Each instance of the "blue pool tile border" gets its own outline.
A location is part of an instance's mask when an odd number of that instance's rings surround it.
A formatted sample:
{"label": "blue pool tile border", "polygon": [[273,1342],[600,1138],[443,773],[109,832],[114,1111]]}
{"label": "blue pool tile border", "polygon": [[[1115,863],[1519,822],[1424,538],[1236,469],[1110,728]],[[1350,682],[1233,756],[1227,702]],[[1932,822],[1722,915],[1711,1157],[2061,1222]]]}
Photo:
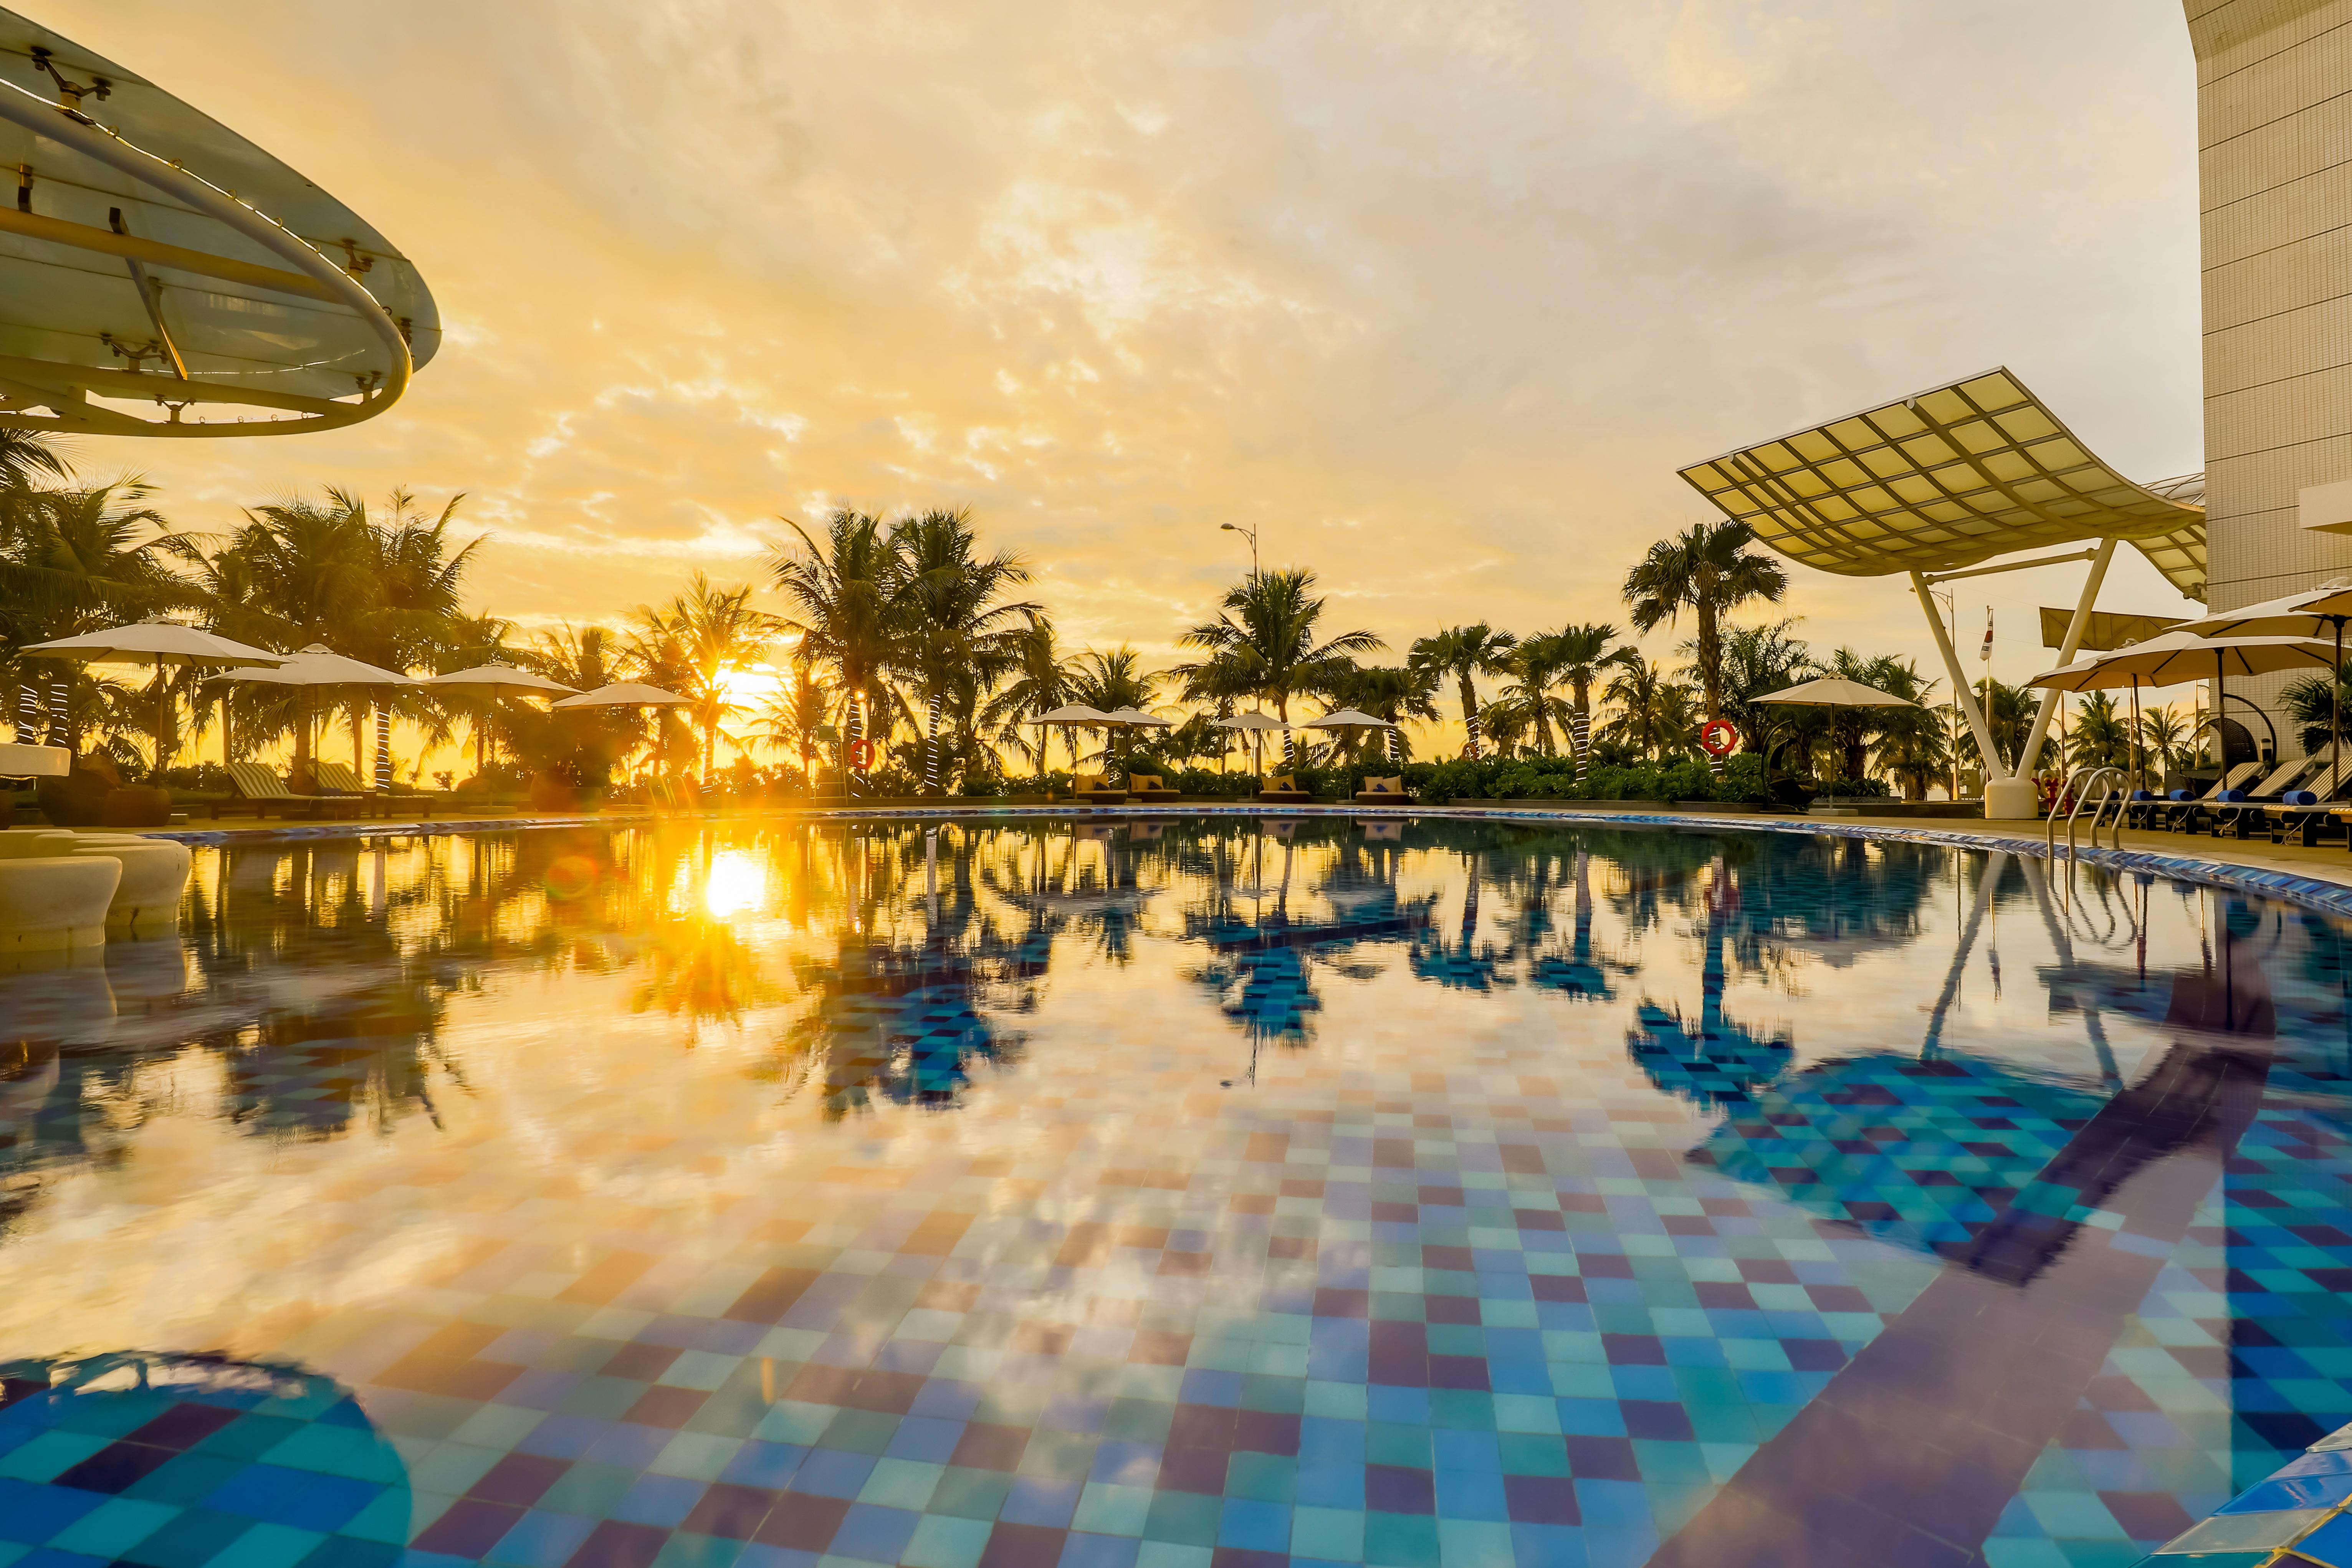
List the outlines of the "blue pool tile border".
{"label": "blue pool tile border", "polygon": [[[901,820],[1139,819],[1211,816],[1473,820],[1570,823],[1580,826],[1658,827],[1687,831],[1825,836],[1986,851],[2000,850],[2037,858],[2071,858],[2079,864],[2271,898],[2352,921],[2352,885],[2302,874],[2137,849],[2083,847],[2060,852],[2031,840],[1955,828],[1900,827],[1814,818],[1580,811],[1567,808],[1415,807],[1405,810],[1345,805],[1281,805],[1204,802],[1161,807],[961,804],[924,806],[783,808],[793,816],[806,819]],[[303,823],[266,829],[163,830],[145,836],[196,846],[250,845],[340,839],[386,839],[476,833],[642,825],[654,822],[753,820],[765,814],[666,814],[647,811],[530,817],[454,818],[443,821]]]}

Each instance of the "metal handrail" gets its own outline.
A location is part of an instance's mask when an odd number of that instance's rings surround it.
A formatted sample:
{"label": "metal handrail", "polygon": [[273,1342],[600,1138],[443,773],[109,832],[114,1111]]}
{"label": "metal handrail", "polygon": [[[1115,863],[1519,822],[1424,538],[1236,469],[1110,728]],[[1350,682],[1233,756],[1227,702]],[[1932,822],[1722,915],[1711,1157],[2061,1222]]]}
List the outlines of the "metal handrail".
{"label": "metal handrail", "polygon": [[[2110,800],[2117,805],[2113,847],[2120,848],[2124,812],[2129,796],[2119,788],[2127,782],[2122,769],[2109,765],[2097,765],[2077,769],[2065,782],[2059,795],[2061,802],[2071,797],[2074,803],[2067,814],[2067,847],[2070,857],[2074,853],[2077,821],[2085,805],[2091,805],[2091,847],[2097,847],[2100,818]],[[2045,822],[2045,853],[2054,853],[2057,814],[2054,808]],[[2095,787],[2097,794],[2095,801],[2091,793]]]}

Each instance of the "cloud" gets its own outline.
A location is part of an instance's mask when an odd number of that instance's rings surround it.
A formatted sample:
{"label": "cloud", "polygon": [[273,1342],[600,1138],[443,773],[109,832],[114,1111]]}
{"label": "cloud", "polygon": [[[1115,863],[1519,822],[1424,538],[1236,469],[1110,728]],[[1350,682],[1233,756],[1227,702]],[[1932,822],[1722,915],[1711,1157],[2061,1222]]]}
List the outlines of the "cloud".
{"label": "cloud", "polygon": [[[1925,6],[1892,1],[1116,5],[1073,0],[960,4],[420,0],[388,11],[254,3],[236,28],[163,0],[58,0],[40,16],[281,153],[406,247],[435,288],[450,335],[400,410],[347,433],[166,448],[92,440],[86,458],[148,470],[190,526],[227,526],[240,505],[325,483],[469,496],[463,514],[493,533],[472,588],[484,607],[520,617],[608,616],[670,591],[690,570],[750,574],[764,540],[830,506],[973,505],[990,533],[1031,553],[1073,638],[1165,648],[1244,561],[1220,521],[1260,527],[1268,561],[1314,564],[1347,617],[1402,644],[1436,626],[1485,616],[1518,629],[1622,616],[1612,588],[1645,542],[1704,511],[1674,467],[1747,440],[2005,361],[2127,471],[2164,475],[2199,467],[2193,95],[2182,23],[2125,0]],[[1934,658],[1906,594],[1801,572],[1790,605],[1814,638]],[[2057,573],[1979,584],[2017,627],[2033,603],[2071,601],[2074,580]],[[2159,610],[2179,602],[2137,562],[2117,564],[2107,603]]]}

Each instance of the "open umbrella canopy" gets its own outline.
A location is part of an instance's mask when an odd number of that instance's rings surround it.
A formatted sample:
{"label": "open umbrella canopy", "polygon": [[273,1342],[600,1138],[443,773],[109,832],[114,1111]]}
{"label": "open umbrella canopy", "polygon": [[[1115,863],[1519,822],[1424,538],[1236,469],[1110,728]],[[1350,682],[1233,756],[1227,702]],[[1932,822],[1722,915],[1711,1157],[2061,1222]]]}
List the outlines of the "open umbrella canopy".
{"label": "open umbrella canopy", "polygon": [[1110,716],[1091,707],[1082,704],[1070,704],[1051,710],[1039,716],[1034,722],[1053,725],[1099,725],[1107,721]]}
{"label": "open umbrella canopy", "polygon": [[1171,721],[1133,707],[1122,707],[1103,716],[1102,721],[1120,725],[1165,728],[1171,727]]}
{"label": "open umbrella canopy", "polygon": [[496,697],[551,694],[565,695],[576,693],[577,689],[534,673],[495,662],[425,678],[423,684],[435,687],[460,688],[474,694]]}
{"label": "open umbrella canopy", "polygon": [[312,644],[293,656],[277,656],[283,659],[273,668],[240,669],[215,679],[300,686],[415,686],[423,684],[410,676],[331,652],[322,645]]}
{"label": "open umbrella canopy", "polygon": [[2352,583],[2340,577],[2327,584],[2226,611],[2216,612],[2173,628],[2174,632],[2209,638],[2220,637],[2305,637],[2327,634],[2336,622],[2352,617]]}
{"label": "open umbrella canopy", "polygon": [[2103,677],[2096,685],[2159,687],[2201,679],[2226,679],[2296,669],[2333,668],[2333,653],[2326,644],[2292,637],[2199,637],[2182,628],[2034,677],[2029,686],[2059,685],[2065,689],[2086,689],[2087,685],[2062,685],[2061,679],[2082,681],[2085,664],[2095,666]]}
{"label": "open umbrella canopy", "polygon": [[285,662],[287,657],[222,637],[199,628],[163,619],[157,619],[28,646],[19,651],[25,654],[71,659],[90,663],[121,663],[159,666],[274,667]]}
{"label": "open umbrella canopy", "polygon": [[691,704],[689,699],[646,684],[623,682],[609,684],[588,692],[558,700],[551,706],[566,710],[604,707],[683,706]]}
{"label": "open umbrella canopy", "polygon": [[1917,707],[1915,702],[1853,681],[1837,678],[1823,678],[1754,698],[1757,702],[1843,707],[1886,706]]}
{"label": "open umbrella canopy", "polygon": [[1392,729],[1397,727],[1389,721],[1351,708],[1345,708],[1308,721],[1304,727],[1326,730],[1362,728]]}
{"label": "open umbrella canopy", "polygon": [[1253,711],[1213,721],[1213,727],[1241,731],[1260,731],[1285,730],[1291,727],[1272,716]]}

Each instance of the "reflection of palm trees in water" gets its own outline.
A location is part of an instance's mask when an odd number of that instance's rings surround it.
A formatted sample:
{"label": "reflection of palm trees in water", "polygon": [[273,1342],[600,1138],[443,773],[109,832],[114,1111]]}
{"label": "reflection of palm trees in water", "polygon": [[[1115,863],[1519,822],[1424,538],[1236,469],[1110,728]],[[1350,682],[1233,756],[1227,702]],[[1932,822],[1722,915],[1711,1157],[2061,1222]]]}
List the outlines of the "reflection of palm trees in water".
{"label": "reflection of palm trees in water", "polygon": [[[1396,885],[1399,856],[1388,843],[1366,843],[1354,822],[1255,822],[1239,854],[1223,827],[1212,828],[1211,851],[1201,862],[1205,886],[1182,911],[1185,939],[1206,945],[1211,955],[1185,975],[1213,996],[1221,1013],[1239,1026],[1252,1046],[1246,1078],[1254,1083],[1259,1053],[1269,1043],[1296,1049],[1311,1042],[1314,1017],[1324,1005],[1317,988],[1318,970],[1328,970],[1356,980],[1370,980],[1381,969],[1363,956],[1368,944],[1401,938],[1427,921],[1428,899],[1401,900]],[[1303,916],[1292,907],[1295,891],[1310,911]]]}
{"label": "reflection of palm trees in water", "polygon": [[845,835],[841,850],[857,917],[838,926],[829,961],[804,956],[794,965],[803,995],[803,1010],[786,1028],[767,1069],[794,1090],[817,1087],[826,1120],[837,1120],[885,1102],[945,1109],[961,1101],[977,1063],[1019,1060],[1022,1040],[999,1026],[996,1015],[1026,1011],[1048,955],[1054,914],[1032,899],[1025,927],[1008,931],[980,896],[982,886],[1024,886],[1043,873],[1043,835],[977,835],[958,829],[928,834],[916,826],[877,825]]}
{"label": "reflection of palm trees in water", "polygon": [[1567,952],[1547,952],[1535,953],[1528,963],[1528,981],[1536,986],[1596,1001],[1612,999],[1615,994],[1612,975],[1631,975],[1636,967],[1616,957],[1596,953],[1592,934],[1595,914],[1589,853],[1580,840],[1573,853],[1574,902],[1572,937]]}
{"label": "reflection of palm trees in water", "polygon": [[1420,933],[1410,949],[1409,963],[1415,976],[1451,988],[1483,990],[1512,983],[1515,977],[1501,971],[1507,957],[1491,943],[1478,941],[1482,871],[1480,848],[1475,846],[1463,851],[1465,888],[1458,937],[1450,945],[1433,924]]}
{"label": "reflection of palm trees in water", "polygon": [[1702,957],[1702,1005],[1696,1034],[1678,1008],[1670,1009],[1646,997],[1636,1007],[1636,1026],[1627,1036],[1627,1052],[1660,1089],[1702,1104],[1729,1106],[1747,1103],[1757,1087],[1778,1076],[1792,1056],[1792,1042],[1785,1028],[1766,1040],[1724,1015],[1727,981],[1726,947],[1741,902],[1739,886],[1719,857],[1706,879],[1706,913]]}

